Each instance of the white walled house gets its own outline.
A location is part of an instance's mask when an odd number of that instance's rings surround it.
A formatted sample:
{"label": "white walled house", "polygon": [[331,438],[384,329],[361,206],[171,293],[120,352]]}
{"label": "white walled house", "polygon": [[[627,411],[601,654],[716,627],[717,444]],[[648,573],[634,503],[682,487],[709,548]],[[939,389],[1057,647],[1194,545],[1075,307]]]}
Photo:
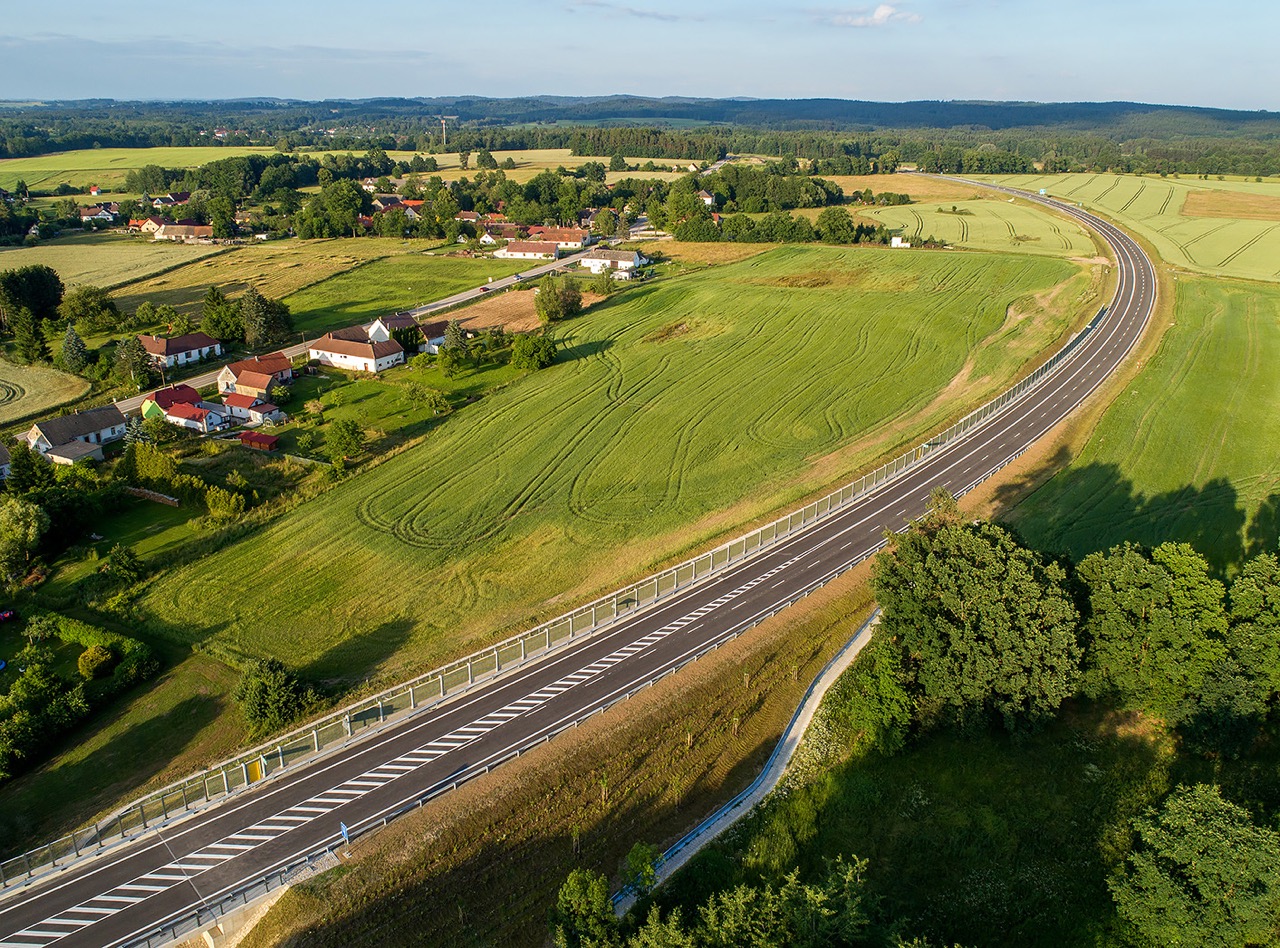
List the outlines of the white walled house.
{"label": "white walled house", "polygon": [[911,249],[911,243],[898,236],[891,237],[890,247],[897,249]]}
{"label": "white walled house", "polygon": [[201,361],[212,356],[218,356],[222,354],[221,342],[202,332],[195,332],[167,339],[156,336],[139,335],[139,340],[154,362],[165,367],[181,366]]}
{"label": "white walled house", "polygon": [[627,251],[604,249],[594,249],[578,260],[581,266],[596,274],[606,270],[614,271],[615,279],[629,279],[632,271],[648,263],[648,259],[636,251]]}
{"label": "white walled house", "polygon": [[47,454],[52,450],[61,448],[75,442],[96,446],[120,439],[125,434],[125,418],[114,404],[63,416],[58,416],[36,423],[23,436],[30,448],[42,454]]}
{"label": "white walled house", "polygon": [[545,241],[511,241],[503,248],[494,252],[495,257],[507,259],[521,259],[554,260],[559,257],[559,247],[555,242]]}
{"label": "white walled house", "polygon": [[165,419],[172,424],[206,433],[218,430],[229,425],[223,406],[202,402],[196,405],[185,403],[174,404],[165,413]]}
{"label": "white walled house", "polygon": [[372,341],[362,326],[327,334],[309,345],[309,358],[321,364],[351,371],[377,373],[404,362],[404,349],[393,339],[382,341]]}

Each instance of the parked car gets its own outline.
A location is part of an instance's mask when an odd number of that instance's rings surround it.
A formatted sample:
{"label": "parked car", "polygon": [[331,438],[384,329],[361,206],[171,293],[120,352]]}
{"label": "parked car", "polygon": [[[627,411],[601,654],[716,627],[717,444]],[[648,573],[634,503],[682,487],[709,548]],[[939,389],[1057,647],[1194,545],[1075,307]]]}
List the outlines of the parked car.
{"label": "parked car", "polygon": [[18,618],[17,611],[10,609],[0,610],[0,622],[7,622]]}

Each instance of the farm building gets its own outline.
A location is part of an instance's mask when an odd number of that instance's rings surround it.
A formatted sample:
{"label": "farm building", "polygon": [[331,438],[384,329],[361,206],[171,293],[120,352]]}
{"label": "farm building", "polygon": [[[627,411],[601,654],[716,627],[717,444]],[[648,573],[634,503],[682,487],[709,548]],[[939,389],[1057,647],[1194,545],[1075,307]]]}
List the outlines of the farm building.
{"label": "farm building", "polygon": [[536,226],[529,229],[530,237],[540,241],[554,241],[561,252],[575,252],[583,249],[591,243],[591,237],[589,231],[575,228],[553,227],[540,227]]}
{"label": "farm building", "polygon": [[292,360],[281,351],[229,364],[220,371],[217,380],[219,393],[236,392],[246,392],[263,398],[276,383],[289,383],[294,377]]}
{"label": "farm building", "polygon": [[164,240],[179,242],[193,242],[201,240],[211,240],[213,236],[213,229],[211,225],[186,224],[173,224],[167,223],[162,225],[154,232],[153,240],[157,241]]}
{"label": "farm building", "polygon": [[510,259],[528,259],[551,260],[557,259],[559,255],[559,248],[556,243],[548,241],[511,241],[503,248],[493,253],[495,257]]}
{"label": "farm building", "polygon": [[237,436],[243,445],[252,449],[266,451],[273,451],[277,449],[280,440],[278,436],[264,434],[254,431],[241,431]]}
{"label": "farm building", "polygon": [[[114,404],[48,419],[34,424],[23,437],[32,449],[46,456],[52,450],[62,448],[75,442],[96,446],[122,438],[125,432],[125,418]],[[102,457],[99,450],[96,457]]]}
{"label": "farm building", "polygon": [[113,222],[115,218],[113,214],[104,207],[96,206],[81,207],[79,210],[79,217],[82,222],[98,220],[106,222]]}
{"label": "farm building", "polygon": [[309,357],[321,364],[343,369],[376,373],[404,362],[404,348],[393,339],[376,342],[363,327],[357,326],[327,334],[309,345]]}
{"label": "farm building", "polygon": [[168,410],[177,404],[198,404],[201,400],[200,393],[190,386],[183,384],[177,384],[153,392],[142,402],[140,413],[143,418],[164,417]]}
{"label": "farm building", "polygon": [[139,340],[154,362],[165,367],[181,366],[204,360],[209,357],[221,355],[222,349],[219,341],[202,332],[194,332],[166,339],[158,336],[139,335]]}

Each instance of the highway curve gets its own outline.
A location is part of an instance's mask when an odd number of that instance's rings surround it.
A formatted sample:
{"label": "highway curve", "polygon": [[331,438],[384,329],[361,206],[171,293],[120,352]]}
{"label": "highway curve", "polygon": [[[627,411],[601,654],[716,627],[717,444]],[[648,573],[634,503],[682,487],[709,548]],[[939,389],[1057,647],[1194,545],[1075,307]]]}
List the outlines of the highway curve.
{"label": "highway curve", "polygon": [[871,494],[743,562],[589,638],[453,701],[381,732],[339,755],[304,765],[131,844],[75,865],[0,902],[0,946],[111,946],[135,944],[173,924],[192,925],[194,912],[335,841],[341,821],[350,826],[389,813],[437,788],[447,786],[593,712],[743,630],[865,558],[881,546],[885,527],[897,529],[924,512],[929,491],[940,484],[960,494],[999,469],[1054,427],[1114,371],[1141,336],[1154,306],[1157,281],[1152,263],[1135,241],[1112,225],[1078,209],[1009,190],[1013,194],[1047,204],[1093,228],[1110,244],[1118,265],[1118,289],[1104,317],[1054,373],[972,433],[935,452]]}

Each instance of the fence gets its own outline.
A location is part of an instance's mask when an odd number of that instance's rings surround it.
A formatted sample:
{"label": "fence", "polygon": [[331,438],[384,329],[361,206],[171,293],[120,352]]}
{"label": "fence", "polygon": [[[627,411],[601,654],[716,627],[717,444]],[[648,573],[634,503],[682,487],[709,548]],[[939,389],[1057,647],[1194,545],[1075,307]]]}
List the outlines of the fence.
{"label": "fence", "polygon": [[1106,311],[1105,306],[1079,334],[1021,382],[931,439],[842,488],[768,524],[691,559],[640,580],[541,625],[341,709],[198,774],[151,793],[104,820],[0,863],[0,889],[24,884],[40,875],[111,844],[132,839],[174,818],[246,788],[281,771],[342,747],[391,723],[420,712],[615,623],[774,545],[891,481],[933,453],[970,434],[1036,387],[1076,351],[1082,340],[1099,325]]}

